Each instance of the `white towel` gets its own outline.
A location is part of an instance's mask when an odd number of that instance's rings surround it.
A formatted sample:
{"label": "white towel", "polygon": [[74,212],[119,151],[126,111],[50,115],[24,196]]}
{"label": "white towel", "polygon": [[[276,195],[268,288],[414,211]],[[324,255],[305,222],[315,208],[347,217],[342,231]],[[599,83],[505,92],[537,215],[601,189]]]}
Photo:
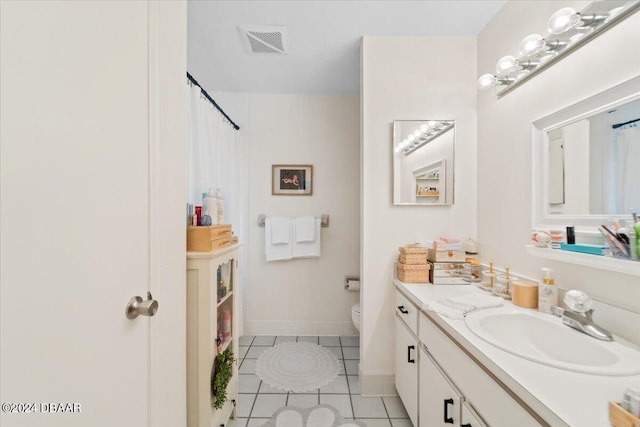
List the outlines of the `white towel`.
{"label": "white towel", "polygon": [[313,242],[316,240],[315,219],[313,216],[304,216],[302,217],[295,217],[295,240],[297,243],[308,242]]}
{"label": "white towel", "polygon": [[265,219],[265,227],[271,227],[271,238],[270,243],[274,245],[285,244],[290,244],[291,239],[290,224],[290,218],[286,217],[273,217]]}
{"label": "white towel", "polygon": [[287,239],[285,244],[272,244],[273,238],[272,232],[273,230],[271,218],[266,218],[265,223],[265,255],[267,261],[288,260],[292,259],[292,248],[290,236],[291,236],[291,230],[288,226],[286,230]]}
{"label": "white towel", "polygon": [[480,309],[496,307],[502,306],[504,302],[501,297],[478,294],[472,293],[430,302],[425,305],[426,309],[453,319],[461,319],[469,313]]}
{"label": "white towel", "polygon": [[[297,242],[296,239],[293,239],[293,258],[317,258],[321,256],[321,218],[314,218],[314,226],[316,238],[313,242]],[[295,222],[292,222],[293,228],[295,229]]]}

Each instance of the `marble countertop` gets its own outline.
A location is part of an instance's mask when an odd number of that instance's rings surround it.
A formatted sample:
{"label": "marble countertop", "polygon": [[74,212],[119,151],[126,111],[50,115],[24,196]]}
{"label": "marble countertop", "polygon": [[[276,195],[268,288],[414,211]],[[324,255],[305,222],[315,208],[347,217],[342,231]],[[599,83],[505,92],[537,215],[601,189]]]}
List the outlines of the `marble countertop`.
{"label": "marble countertop", "polygon": [[[640,375],[630,376],[605,376],[581,373],[560,369],[524,359],[496,347],[481,339],[470,330],[463,319],[451,319],[425,310],[425,302],[471,293],[489,294],[473,285],[450,285],[408,284],[395,280],[396,287],[430,318],[446,331],[520,398],[551,425],[610,427],[608,412],[608,401],[620,401],[624,390],[631,385],[640,385]],[[486,310],[502,310],[506,308],[528,312],[537,312],[537,310],[518,307],[505,300],[505,307]]]}

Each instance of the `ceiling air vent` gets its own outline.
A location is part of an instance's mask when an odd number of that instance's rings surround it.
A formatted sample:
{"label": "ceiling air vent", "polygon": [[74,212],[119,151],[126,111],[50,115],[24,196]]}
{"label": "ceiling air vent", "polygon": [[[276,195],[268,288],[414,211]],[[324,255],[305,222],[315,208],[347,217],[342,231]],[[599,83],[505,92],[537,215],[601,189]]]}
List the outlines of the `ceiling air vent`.
{"label": "ceiling air vent", "polygon": [[286,53],[288,47],[287,26],[249,25],[241,25],[239,28],[242,34],[244,44],[249,53]]}

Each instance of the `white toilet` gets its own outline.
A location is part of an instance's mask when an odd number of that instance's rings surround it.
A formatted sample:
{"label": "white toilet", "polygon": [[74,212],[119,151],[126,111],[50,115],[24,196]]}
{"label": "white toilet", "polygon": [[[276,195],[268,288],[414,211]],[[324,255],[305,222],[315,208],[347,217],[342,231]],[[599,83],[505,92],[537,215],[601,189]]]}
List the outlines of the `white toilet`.
{"label": "white toilet", "polygon": [[352,306],[352,311],[351,309],[352,315],[351,315],[354,326],[359,332],[360,330],[360,314],[361,316],[360,309],[360,305],[361,304],[357,303]]}

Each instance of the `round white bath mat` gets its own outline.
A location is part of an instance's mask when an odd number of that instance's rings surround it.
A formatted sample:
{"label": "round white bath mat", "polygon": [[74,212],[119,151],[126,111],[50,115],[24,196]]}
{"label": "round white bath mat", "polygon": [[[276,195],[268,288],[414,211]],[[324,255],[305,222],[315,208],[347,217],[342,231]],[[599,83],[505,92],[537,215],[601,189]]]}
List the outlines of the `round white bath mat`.
{"label": "round white bath mat", "polygon": [[361,421],[349,420],[344,420],[335,408],[329,405],[319,405],[311,408],[303,409],[291,406],[283,407],[276,411],[269,421],[261,427],[367,427],[365,423]]}
{"label": "round white bath mat", "polygon": [[316,344],[305,342],[287,342],[275,346],[263,352],[256,361],[255,367],[256,375],[269,386],[288,392],[303,392],[317,389],[334,380],[340,372],[340,365],[336,356],[328,350]]}

